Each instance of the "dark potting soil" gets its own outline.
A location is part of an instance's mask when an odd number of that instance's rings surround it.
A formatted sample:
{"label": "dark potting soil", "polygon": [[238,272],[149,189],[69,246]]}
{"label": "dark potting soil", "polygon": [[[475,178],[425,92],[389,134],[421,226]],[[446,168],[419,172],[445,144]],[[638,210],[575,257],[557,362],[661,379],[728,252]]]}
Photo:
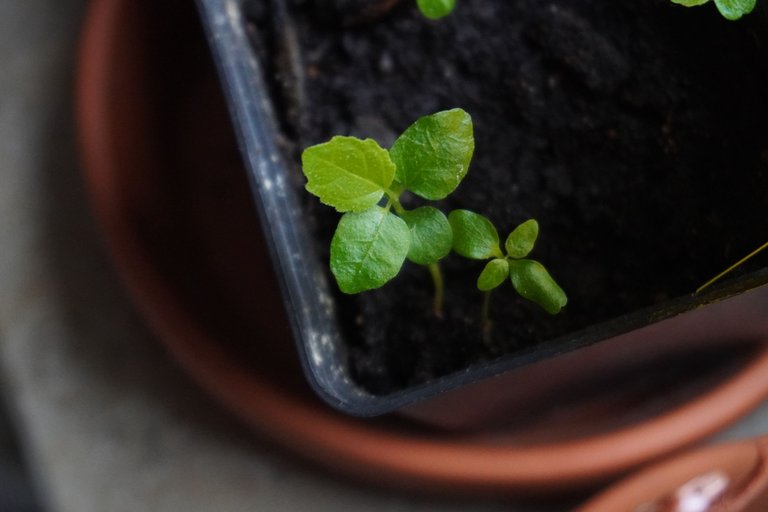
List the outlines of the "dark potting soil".
{"label": "dark potting soil", "polygon": [[[471,169],[455,194],[439,205],[445,212],[464,207],[487,215],[500,228],[502,240],[515,225],[531,217],[539,221],[542,233],[532,256],[545,264],[569,295],[569,306],[554,318],[517,296],[509,284],[493,292],[493,342],[484,343],[479,324],[482,299],[474,284],[483,264],[451,255],[442,263],[447,287],[444,319],[431,315],[432,285],[426,269],[407,262],[400,275],[382,289],[340,299],[349,327],[349,364],[356,379],[373,393],[384,394],[540,343],[692,291],[705,280],[765,240],[768,230],[768,60],[762,35],[768,20],[762,11],[734,24],[719,17],[713,5],[688,10],[664,0],[461,0],[455,14],[435,23],[421,17],[410,0],[291,0],[281,8],[279,3],[253,0],[247,5],[255,42],[271,74],[290,161],[299,162],[300,149],[340,134],[374,138],[386,147],[419,116],[454,107],[466,109],[474,118],[476,149]],[[304,193],[307,208],[316,213],[319,255],[328,260],[328,245],[339,215]],[[297,184],[304,184],[297,164]]]}

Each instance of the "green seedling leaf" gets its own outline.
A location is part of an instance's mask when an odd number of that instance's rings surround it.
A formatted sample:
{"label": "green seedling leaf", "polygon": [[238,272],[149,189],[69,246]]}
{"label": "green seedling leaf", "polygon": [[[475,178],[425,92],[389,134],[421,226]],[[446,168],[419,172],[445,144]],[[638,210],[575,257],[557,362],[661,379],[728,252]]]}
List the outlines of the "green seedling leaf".
{"label": "green seedling leaf", "polygon": [[448,219],[453,232],[453,248],[455,252],[464,257],[475,259],[487,259],[493,257],[503,257],[499,245],[499,235],[492,222],[483,216],[467,210],[455,210],[449,213]]}
{"label": "green seedling leaf", "polygon": [[317,196],[322,202],[335,208],[340,212],[355,211],[363,211],[376,205],[394,179],[395,167],[389,156],[388,152],[371,139],[362,140],[352,137],[335,136],[328,142],[307,148],[302,155],[302,163],[303,171],[308,181],[306,187],[309,192]]}
{"label": "green seedling leaf", "polygon": [[[714,0],[715,5],[723,17],[730,20],[736,20],[749,13],[753,10],[756,4],[756,0]],[[674,3],[688,7],[698,6],[709,2],[709,0],[670,0]]]}
{"label": "green seedling leaf", "polygon": [[550,314],[557,314],[567,303],[567,297],[565,293],[550,275],[544,266],[536,261],[524,259],[525,260],[509,260],[510,277],[515,290],[523,297],[537,304]]}
{"label": "green seedling leaf", "polygon": [[674,3],[688,7],[696,6],[701,5],[710,1],[711,0],[670,0]]}
{"label": "green seedling leaf", "polygon": [[510,233],[505,243],[505,249],[510,257],[516,259],[521,259],[525,257],[532,251],[538,236],[539,228],[537,220],[531,219],[521,224]]}
{"label": "green seedling leaf", "polygon": [[408,253],[410,241],[410,232],[405,222],[382,207],[375,207],[360,213],[351,212],[342,216],[331,243],[331,269],[341,290],[345,293],[352,294],[380,287],[397,275]]}
{"label": "green seedling leaf", "polygon": [[509,264],[506,259],[501,258],[497,258],[488,262],[478,279],[477,286],[480,291],[489,291],[501,285],[509,275]]}
{"label": "green seedling leaf", "polygon": [[744,15],[750,13],[754,8],[757,0],[715,0],[715,3],[722,16],[730,20],[735,20],[740,18]]}
{"label": "green seedling leaf", "polygon": [[451,13],[454,9],[456,4],[456,0],[417,0],[417,4],[419,9],[425,17],[434,20],[444,17]]}
{"label": "green seedling leaf", "polygon": [[474,150],[473,124],[470,115],[463,110],[456,108],[420,118],[397,139],[389,152],[396,166],[396,180],[405,187],[417,195],[429,200],[443,199],[455,190],[467,173]]}
{"label": "green seedling leaf", "polygon": [[402,213],[401,216],[410,229],[411,242],[407,257],[410,261],[422,265],[429,265],[435,263],[449,254],[452,247],[452,240],[453,236],[451,227],[445,215],[434,207],[424,206],[414,210]]}

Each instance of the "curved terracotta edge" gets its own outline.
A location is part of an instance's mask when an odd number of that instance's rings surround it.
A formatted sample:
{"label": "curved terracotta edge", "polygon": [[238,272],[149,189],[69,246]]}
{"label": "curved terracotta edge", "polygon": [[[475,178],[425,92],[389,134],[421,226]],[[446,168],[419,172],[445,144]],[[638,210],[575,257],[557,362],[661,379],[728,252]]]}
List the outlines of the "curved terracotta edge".
{"label": "curved terracotta edge", "polygon": [[[85,24],[79,58],[76,111],[79,123],[80,147],[93,210],[104,233],[110,253],[132,301],[169,351],[203,388],[259,432],[283,446],[318,463],[370,481],[423,490],[516,493],[574,489],[595,485],[688,445],[721,429],[760,403],[768,394],[768,352],[763,353],[734,378],[689,404],[653,420],[603,436],[542,446],[520,447],[488,444],[481,439],[431,440],[388,431],[373,423],[343,416],[323,406],[300,399],[238,366],[177,304],[173,294],[137,240],[122,213],[109,171],[115,143],[108,120],[110,114],[107,71],[117,37],[114,30],[121,22],[128,0],[93,0]],[[711,403],[719,403],[717,415],[712,414]]]}
{"label": "curved terracotta edge", "polygon": [[704,510],[738,512],[756,512],[768,509],[768,468],[766,464],[766,437],[703,448],[649,467],[605,490],[580,507],[577,512],[617,512],[691,510]]}

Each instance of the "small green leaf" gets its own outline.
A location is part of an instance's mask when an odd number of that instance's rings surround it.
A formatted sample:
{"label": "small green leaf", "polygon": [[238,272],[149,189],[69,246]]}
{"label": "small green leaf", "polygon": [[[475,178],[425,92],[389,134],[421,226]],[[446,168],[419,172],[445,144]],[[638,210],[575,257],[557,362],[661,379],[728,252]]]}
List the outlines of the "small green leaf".
{"label": "small green leaf", "polygon": [[404,221],[383,208],[375,207],[360,213],[347,213],[342,216],[331,243],[330,266],[340,288],[345,293],[352,294],[380,287],[397,275],[407,255],[410,241],[410,235],[408,227]]}
{"label": "small green leaf", "polygon": [[475,259],[484,259],[503,256],[499,246],[499,235],[491,221],[484,217],[468,210],[455,210],[449,213],[448,219],[453,231],[453,248],[455,252],[465,257]]}
{"label": "small green leaf", "polygon": [[425,17],[435,20],[446,16],[454,10],[456,4],[456,0],[417,0],[417,2],[419,9]]}
{"label": "small green leaf", "polygon": [[505,247],[508,255],[515,259],[520,259],[525,257],[532,251],[539,232],[539,227],[536,220],[531,219],[521,224],[510,233],[505,243]]}
{"label": "small green leaf", "polygon": [[395,142],[389,153],[396,166],[396,180],[412,192],[426,199],[435,200],[443,199],[454,191],[467,173],[474,150],[473,126],[471,117],[463,110],[458,108],[423,117],[409,127]]}
{"label": "small green leaf", "polygon": [[735,20],[740,18],[744,15],[750,13],[754,8],[756,4],[756,0],[715,0],[715,3],[722,16],[730,20]]}
{"label": "small green leaf", "polygon": [[670,0],[674,3],[688,7],[702,5],[710,1],[711,0]]}
{"label": "small green leaf", "polygon": [[353,211],[362,211],[376,205],[394,178],[395,167],[389,156],[388,152],[371,139],[362,140],[352,137],[335,136],[328,142],[310,147],[304,150],[302,157],[303,171],[308,181],[306,187],[309,192],[317,196],[322,202],[335,208],[340,212]]}
{"label": "small green leaf", "polygon": [[424,206],[411,211],[404,212],[401,216],[410,229],[411,241],[408,256],[408,260],[421,265],[429,265],[438,261],[447,255],[452,247],[452,229],[445,215],[434,207]]}
{"label": "small green leaf", "polygon": [[509,274],[509,265],[506,259],[497,258],[489,261],[480,275],[477,282],[477,288],[481,291],[489,291],[501,285],[506,279]]}
{"label": "small green leaf", "polygon": [[539,305],[550,314],[557,314],[567,303],[567,297],[565,293],[550,275],[544,266],[533,260],[511,260],[509,264],[511,281],[516,291],[525,298]]}

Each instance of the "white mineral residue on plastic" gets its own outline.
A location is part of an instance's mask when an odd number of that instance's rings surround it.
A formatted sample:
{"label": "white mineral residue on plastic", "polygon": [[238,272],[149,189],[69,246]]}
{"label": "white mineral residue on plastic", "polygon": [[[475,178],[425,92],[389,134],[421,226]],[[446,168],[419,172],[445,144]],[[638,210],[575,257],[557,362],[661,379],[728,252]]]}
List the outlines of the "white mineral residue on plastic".
{"label": "white mineral residue on plastic", "polygon": [[[216,9],[211,18],[214,26],[219,27],[227,25],[229,19],[226,12],[221,12]],[[217,37],[220,35],[217,31]]]}
{"label": "white mineral residue on plastic", "polygon": [[237,32],[241,32],[242,28],[241,18],[240,14],[240,10],[238,2],[234,0],[227,0],[225,4],[226,15],[233,30]]}
{"label": "white mineral residue on plastic", "polygon": [[321,365],[323,362],[323,358],[319,347],[317,342],[318,338],[322,338],[322,336],[318,336],[318,333],[314,331],[307,332],[309,343],[310,355],[314,364],[317,365]]}
{"label": "white mineral residue on plastic", "polygon": [[[325,361],[322,355],[323,351],[329,352],[328,348],[323,349],[322,347],[331,347],[333,341],[331,335],[311,330],[307,334],[310,358],[315,365],[321,365]],[[333,362],[327,368],[334,380],[338,383],[343,383],[348,386],[355,393],[362,396],[367,396],[367,394],[358,389],[359,386],[351,380],[348,374],[346,366],[337,362]]]}
{"label": "white mineral residue on plastic", "polygon": [[[339,365],[334,365],[332,369],[335,378],[343,383],[348,385],[352,385],[352,381],[349,378],[345,370],[345,368]],[[352,386],[354,390],[355,386]]]}
{"label": "white mineral residue on plastic", "polygon": [[323,307],[323,310],[326,315],[333,315],[335,303],[333,297],[329,294],[324,292],[325,286],[321,286],[325,284],[323,280],[318,288],[318,300],[319,304]]}
{"label": "white mineral residue on plastic", "polygon": [[285,184],[283,177],[284,176],[277,174],[274,179],[275,185],[280,191],[282,195],[283,191]]}
{"label": "white mineral residue on plastic", "polygon": [[285,183],[283,177],[279,175],[273,177],[267,166],[263,163],[262,163],[259,174],[261,183],[264,190],[272,192],[276,197],[283,197],[285,194],[284,187]]}

